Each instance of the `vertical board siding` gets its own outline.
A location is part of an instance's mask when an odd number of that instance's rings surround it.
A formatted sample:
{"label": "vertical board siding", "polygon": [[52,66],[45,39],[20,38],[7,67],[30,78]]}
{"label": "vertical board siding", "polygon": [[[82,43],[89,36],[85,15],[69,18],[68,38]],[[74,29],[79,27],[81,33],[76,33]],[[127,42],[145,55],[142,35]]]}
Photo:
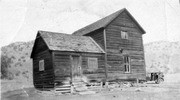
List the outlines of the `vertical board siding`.
{"label": "vertical board siding", "polygon": [[[106,31],[107,52],[108,73],[108,78],[111,79],[117,79],[115,78],[121,79],[136,78],[145,79],[145,76],[144,54],[142,39],[142,35],[136,25],[126,13],[125,12],[120,15],[113,21],[107,26]],[[128,73],[128,74],[124,72],[125,69],[123,63],[123,53],[124,53],[129,55],[131,59],[131,66],[130,73]],[[127,31],[129,36],[128,40],[126,39],[121,39],[121,31]],[[120,51],[120,48],[124,49],[122,54]]]}
{"label": "vertical board siding", "polygon": [[[52,57],[50,52],[48,51],[50,50],[46,50],[42,52],[34,55],[33,62],[33,79],[35,88],[42,89],[49,88],[53,88],[54,86],[54,75],[52,63]],[[39,61],[43,59],[44,61],[44,71],[39,71]]]}

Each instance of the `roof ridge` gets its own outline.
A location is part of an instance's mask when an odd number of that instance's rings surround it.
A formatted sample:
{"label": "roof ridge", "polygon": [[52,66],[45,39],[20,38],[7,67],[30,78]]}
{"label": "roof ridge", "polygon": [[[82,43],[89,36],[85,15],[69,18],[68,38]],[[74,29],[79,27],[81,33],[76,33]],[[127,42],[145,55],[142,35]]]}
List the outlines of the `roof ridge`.
{"label": "roof ridge", "polygon": [[48,33],[57,34],[62,34],[69,35],[71,34],[57,32],[48,31],[38,30],[39,33],[44,34],[46,34],[44,32]]}
{"label": "roof ridge", "polygon": [[72,34],[76,34],[77,32],[82,31],[91,26],[101,21],[105,20],[111,16],[112,16],[117,13],[119,13],[116,15],[111,19],[104,25],[101,27],[105,27],[106,26],[113,20],[117,17],[118,17],[118,15],[125,10],[127,9],[125,8],[124,8],[122,9],[110,14],[109,15],[102,18],[90,24],[85,26],[85,27],[79,29],[73,32]]}
{"label": "roof ridge", "polygon": [[[69,34],[60,34],[58,33],[56,34],[52,32],[44,31],[38,31],[37,36],[41,37],[41,41],[43,41],[50,51],[51,50],[67,51],[76,52],[84,52],[99,53],[103,53],[102,49],[93,41],[91,39],[89,36],[77,36]],[[35,43],[39,42],[35,40]],[[37,38],[35,39],[40,39],[38,38]],[[34,46],[33,47],[34,49]]]}
{"label": "roof ridge", "polygon": [[39,32],[42,37],[41,33],[42,34],[58,34],[65,35],[73,37],[91,37],[89,36],[77,36],[72,34],[62,33],[49,31],[38,30],[38,34]]}
{"label": "roof ridge", "polygon": [[[119,13],[105,25],[103,26],[106,26],[119,16],[122,12],[126,10],[126,8],[124,8],[122,9],[117,11],[111,14],[111,15],[114,14]],[[107,17],[110,16],[109,14]]]}
{"label": "roof ridge", "polygon": [[92,32],[101,28],[105,28],[106,27],[114,20],[118,17],[121,13],[126,12],[128,15],[133,21],[135,23],[142,33],[143,35],[145,32],[144,30],[136,20],[129,12],[126,8],[124,8],[122,9],[117,11],[107,16],[96,21],[95,22],[88,25],[80,29],[77,29],[79,30],[73,32],[72,34],[81,36]]}

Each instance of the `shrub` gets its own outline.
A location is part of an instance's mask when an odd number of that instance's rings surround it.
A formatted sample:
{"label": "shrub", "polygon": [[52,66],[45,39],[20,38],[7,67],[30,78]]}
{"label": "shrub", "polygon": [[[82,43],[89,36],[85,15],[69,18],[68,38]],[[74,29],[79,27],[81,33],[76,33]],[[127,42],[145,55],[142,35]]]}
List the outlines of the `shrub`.
{"label": "shrub", "polygon": [[7,55],[1,55],[1,79],[5,78],[8,79],[14,77],[10,74],[13,74],[9,72],[8,69],[9,68],[12,61],[10,57],[9,59]]}

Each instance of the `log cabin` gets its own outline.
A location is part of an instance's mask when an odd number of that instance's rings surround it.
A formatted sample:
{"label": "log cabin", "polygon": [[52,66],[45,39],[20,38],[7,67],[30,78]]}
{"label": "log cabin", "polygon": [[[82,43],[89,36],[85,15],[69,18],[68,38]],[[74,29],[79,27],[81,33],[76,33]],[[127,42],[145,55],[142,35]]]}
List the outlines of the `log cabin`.
{"label": "log cabin", "polygon": [[79,81],[78,79],[82,77],[87,77],[88,81],[95,80],[103,81],[104,78],[105,80],[104,57],[104,51],[91,37],[85,36],[76,36],[67,34],[59,33],[44,31],[38,31],[33,48],[31,55],[31,57],[33,60],[33,81],[35,88],[40,89],[45,89],[54,88],[55,84],[64,85],[70,85]]}
{"label": "log cabin", "polygon": [[63,85],[64,84],[68,84],[72,85],[78,81],[79,77],[81,81],[85,77],[88,82],[95,81],[101,81],[101,82],[117,80],[125,80],[129,81],[134,79],[145,80],[146,78],[146,68],[145,63],[143,42],[142,35],[146,33],[143,29],[129,12],[128,10],[124,8],[83,28],[76,31],[71,35],[62,33],[51,32],[43,31],[38,31],[33,48],[31,55],[31,57],[33,60],[33,81],[35,88],[40,89],[55,88],[55,84]]}
{"label": "log cabin", "polygon": [[105,52],[105,62],[106,62],[105,66],[106,70],[107,78],[108,81],[121,79],[122,80],[129,80],[134,79],[145,80],[146,75],[146,71],[145,60],[144,54],[143,39],[142,35],[146,33],[145,32],[144,30],[131,14],[130,15],[129,11],[125,8],[118,11],[87,26],[74,32],[73,35],[80,36],[89,36],[93,38],[101,47]]}

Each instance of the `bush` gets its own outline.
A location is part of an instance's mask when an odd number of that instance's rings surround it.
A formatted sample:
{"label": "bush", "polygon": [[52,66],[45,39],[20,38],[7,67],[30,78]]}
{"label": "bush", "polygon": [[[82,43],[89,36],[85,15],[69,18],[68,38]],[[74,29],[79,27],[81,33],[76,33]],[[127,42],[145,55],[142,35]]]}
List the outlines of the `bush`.
{"label": "bush", "polygon": [[8,68],[10,68],[10,65],[12,61],[11,58],[10,58],[6,55],[1,55],[1,79],[12,79],[13,78],[13,74],[8,71]]}

